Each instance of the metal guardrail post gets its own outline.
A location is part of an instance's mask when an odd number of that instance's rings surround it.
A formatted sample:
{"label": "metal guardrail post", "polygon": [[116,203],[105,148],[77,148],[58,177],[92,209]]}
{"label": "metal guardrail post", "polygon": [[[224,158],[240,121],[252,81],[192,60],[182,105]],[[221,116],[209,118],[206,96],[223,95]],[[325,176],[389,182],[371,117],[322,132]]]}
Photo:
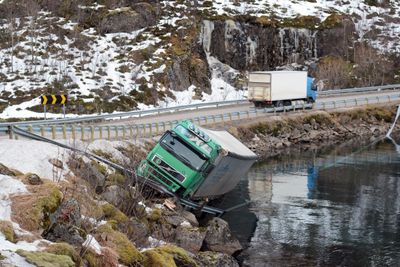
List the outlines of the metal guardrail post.
{"label": "metal guardrail post", "polygon": [[66,126],[67,125],[63,125],[62,127],[63,139],[67,139]]}
{"label": "metal guardrail post", "polygon": [[377,103],[380,103],[380,99],[379,96],[376,96],[377,100]]}
{"label": "metal guardrail post", "polygon": [[129,125],[130,139],[133,139],[133,126],[131,125]]}
{"label": "metal guardrail post", "polygon": [[111,140],[111,131],[110,126],[107,126],[107,136],[108,138],[106,139]]}
{"label": "metal guardrail post", "polygon": [[90,126],[90,140],[93,141],[94,139],[94,126]]}
{"label": "metal guardrail post", "polygon": [[101,125],[99,128],[99,133],[100,139],[103,139],[103,130],[102,132],[103,127]]}
{"label": "metal guardrail post", "polygon": [[85,137],[85,130],[83,125],[81,125],[80,127],[81,137],[82,142],[83,141]]}
{"label": "metal guardrail post", "polygon": [[159,123],[156,123],[156,135],[160,134],[159,133]]}
{"label": "metal guardrail post", "polygon": [[118,126],[114,126],[115,136],[115,138],[116,140],[119,136],[118,130]]}
{"label": "metal guardrail post", "polygon": [[366,103],[368,106],[369,102],[368,97],[364,98],[366,99]]}
{"label": "metal guardrail post", "polygon": [[75,140],[76,139],[75,132],[75,126],[73,125],[72,124],[71,129],[72,139]]}
{"label": "metal guardrail post", "polygon": [[56,138],[56,133],[55,126],[53,125],[51,126],[52,134],[52,139],[55,140]]}
{"label": "metal guardrail post", "polygon": [[41,136],[44,137],[45,137],[45,135],[44,126],[41,126],[40,128]]}
{"label": "metal guardrail post", "polygon": [[124,125],[122,129],[123,132],[122,133],[123,137],[121,138],[126,139],[126,128]]}
{"label": "metal guardrail post", "polygon": [[11,125],[8,126],[9,139],[13,139],[13,126]]}
{"label": "metal guardrail post", "polygon": [[228,113],[229,119],[229,121],[232,121],[232,113]]}
{"label": "metal guardrail post", "polygon": [[391,97],[392,96],[388,95],[388,102],[391,103]]}

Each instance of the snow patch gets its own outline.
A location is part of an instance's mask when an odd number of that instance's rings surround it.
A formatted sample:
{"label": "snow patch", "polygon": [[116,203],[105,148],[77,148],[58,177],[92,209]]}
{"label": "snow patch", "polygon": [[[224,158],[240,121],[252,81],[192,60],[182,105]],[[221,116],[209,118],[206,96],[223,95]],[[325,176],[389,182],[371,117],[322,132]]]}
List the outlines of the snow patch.
{"label": "snow patch", "polygon": [[11,205],[10,196],[11,194],[24,193],[28,192],[28,191],[25,185],[21,182],[20,181],[9,176],[3,175],[0,174],[0,189],[1,187],[0,194],[0,220],[11,221]]}
{"label": "snow patch", "polygon": [[2,163],[8,167],[18,170],[24,173],[34,173],[38,175],[42,178],[51,179],[63,179],[65,174],[69,172],[68,167],[64,164],[64,169],[60,169],[53,166],[48,160],[55,158],[65,162],[69,155],[70,151],[51,144],[38,141],[28,140],[18,140],[0,139],[0,163]]}

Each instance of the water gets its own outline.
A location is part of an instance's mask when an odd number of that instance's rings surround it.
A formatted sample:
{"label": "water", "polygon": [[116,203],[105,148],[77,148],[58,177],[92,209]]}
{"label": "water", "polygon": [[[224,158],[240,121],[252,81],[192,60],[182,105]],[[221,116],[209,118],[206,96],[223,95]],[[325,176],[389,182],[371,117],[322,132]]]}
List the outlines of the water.
{"label": "water", "polygon": [[248,206],[227,214],[223,217],[229,222],[232,230],[246,248],[239,256],[243,266],[400,266],[400,149],[387,139],[367,146],[355,143],[338,146],[320,151],[316,151],[278,158],[257,164],[250,171],[247,178],[242,181],[236,190],[222,200],[221,207],[232,206],[248,198],[253,202]]}

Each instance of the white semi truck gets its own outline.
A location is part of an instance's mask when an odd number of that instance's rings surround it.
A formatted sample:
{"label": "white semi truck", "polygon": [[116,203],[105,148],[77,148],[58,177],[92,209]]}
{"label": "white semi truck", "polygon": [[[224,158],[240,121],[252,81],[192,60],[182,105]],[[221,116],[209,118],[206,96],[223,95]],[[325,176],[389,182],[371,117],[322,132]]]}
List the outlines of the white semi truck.
{"label": "white semi truck", "polygon": [[317,97],[316,87],[313,86],[313,78],[307,76],[307,72],[303,71],[259,71],[255,72],[250,72],[248,80],[248,99],[255,104],[256,107],[262,107],[271,106],[280,107],[290,105],[305,103],[310,103],[315,101]]}

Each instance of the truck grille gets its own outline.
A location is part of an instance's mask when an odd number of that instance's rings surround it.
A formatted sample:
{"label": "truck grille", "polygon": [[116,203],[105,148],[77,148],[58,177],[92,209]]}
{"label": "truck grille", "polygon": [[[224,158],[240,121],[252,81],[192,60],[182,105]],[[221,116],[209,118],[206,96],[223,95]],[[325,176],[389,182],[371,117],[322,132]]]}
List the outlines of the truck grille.
{"label": "truck grille", "polygon": [[162,170],[166,172],[173,177],[179,181],[182,182],[185,180],[185,177],[181,174],[178,172],[164,161],[158,157],[156,156],[153,157],[153,162],[159,166]]}

